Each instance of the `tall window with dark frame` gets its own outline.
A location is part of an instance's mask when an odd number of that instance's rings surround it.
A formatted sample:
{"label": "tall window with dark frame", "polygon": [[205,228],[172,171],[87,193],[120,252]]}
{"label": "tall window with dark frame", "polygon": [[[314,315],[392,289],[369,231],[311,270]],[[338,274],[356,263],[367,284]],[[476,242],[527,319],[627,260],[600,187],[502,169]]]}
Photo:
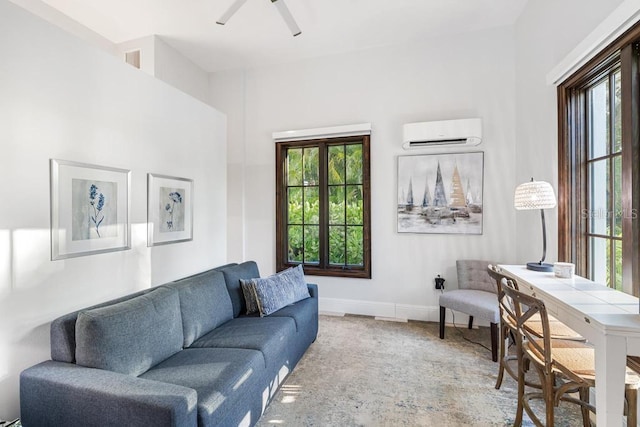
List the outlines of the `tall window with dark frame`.
{"label": "tall window with dark frame", "polygon": [[281,270],[302,263],[306,274],[371,278],[370,243],[370,188],[369,165],[369,136],[361,136],[303,141],[278,142],[276,149],[276,187],[277,269]]}
{"label": "tall window with dark frame", "polygon": [[638,48],[637,41],[640,37],[640,27],[636,26],[616,41],[558,87],[559,113],[559,259],[576,263],[577,273],[619,290],[638,295],[640,275],[640,229],[638,225],[638,208],[640,204],[639,140],[640,118],[639,114],[640,90]]}
{"label": "tall window with dark frame", "polygon": [[622,208],[622,162],[620,65],[617,61],[600,77],[587,85],[584,89],[586,96],[586,157],[585,162],[587,178],[587,209],[583,209],[583,215],[586,219],[587,259],[589,277],[593,280],[610,286],[622,291],[622,219],[624,214]]}

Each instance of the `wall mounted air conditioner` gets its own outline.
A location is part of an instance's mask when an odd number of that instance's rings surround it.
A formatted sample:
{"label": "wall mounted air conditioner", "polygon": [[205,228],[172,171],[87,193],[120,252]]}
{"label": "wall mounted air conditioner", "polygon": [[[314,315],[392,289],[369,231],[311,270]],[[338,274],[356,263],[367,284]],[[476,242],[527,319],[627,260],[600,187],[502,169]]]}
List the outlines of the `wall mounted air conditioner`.
{"label": "wall mounted air conditioner", "polygon": [[441,148],[444,146],[461,147],[466,147],[475,146],[481,143],[482,133],[482,123],[480,118],[474,118],[470,119],[466,119],[410,123],[403,125],[403,149],[426,148],[434,147]]}

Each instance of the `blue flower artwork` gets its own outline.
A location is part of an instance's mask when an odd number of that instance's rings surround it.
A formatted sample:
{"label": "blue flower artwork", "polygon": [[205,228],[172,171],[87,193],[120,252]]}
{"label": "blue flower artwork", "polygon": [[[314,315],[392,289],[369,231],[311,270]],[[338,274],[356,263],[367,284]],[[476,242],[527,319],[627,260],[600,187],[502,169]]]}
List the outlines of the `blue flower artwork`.
{"label": "blue flower artwork", "polygon": [[185,231],[185,205],[184,201],[185,189],[181,188],[177,188],[159,187],[160,219],[160,233],[168,232]]}
{"label": "blue flower artwork", "polygon": [[115,225],[117,210],[117,186],[115,182],[108,182],[79,179],[72,179],[72,240],[102,239],[108,237],[113,237],[117,236],[117,231]]}
{"label": "blue flower artwork", "polygon": [[98,237],[101,237],[99,229],[105,218],[103,210],[104,206],[105,198],[104,194],[102,192],[98,193],[99,189],[95,184],[91,184],[89,191],[89,203],[92,210],[90,218],[93,226],[95,227],[95,231]]}

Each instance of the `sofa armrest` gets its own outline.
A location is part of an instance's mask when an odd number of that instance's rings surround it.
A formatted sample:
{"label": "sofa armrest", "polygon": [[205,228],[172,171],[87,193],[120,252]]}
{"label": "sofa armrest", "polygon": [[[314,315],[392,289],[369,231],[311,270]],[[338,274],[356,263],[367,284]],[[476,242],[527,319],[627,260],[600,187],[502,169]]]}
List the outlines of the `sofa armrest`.
{"label": "sofa armrest", "polygon": [[98,425],[103,426],[168,426],[177,427],[197,425],[197,394],[195,390],[182,386],[139,378],[132,376],[104,370],[83,367],[74,364],[54,361],[46,361],[23,371],[20,376],[20,399],[22,424],[26,427],[51,425],[78,426]]}
{"label": "sofa armrest", "polygon": [[312,298],[318,298],[318,288],[317,284],[315,284],[307,283],[307,288],[308,286],[309,293]]}

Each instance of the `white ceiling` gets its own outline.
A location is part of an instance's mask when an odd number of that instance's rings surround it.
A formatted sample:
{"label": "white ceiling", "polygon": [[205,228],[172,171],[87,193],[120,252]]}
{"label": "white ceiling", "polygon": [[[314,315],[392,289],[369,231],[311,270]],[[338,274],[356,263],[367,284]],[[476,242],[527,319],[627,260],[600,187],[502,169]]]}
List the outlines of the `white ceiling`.
{"label": "white ceiling", "polygon": [[399,44],[460,33],[514,24],[527,0],[284,0],[302,30],[301,36],[293,37],[275,7],[270,0],[248,0],[224,27],[215,23],[234,0],[41,0],[47,4],[116,44],[151,35],[157,35],[205,70],[210,72],[232,68],[244,68],[364,49],[377,46]]}

